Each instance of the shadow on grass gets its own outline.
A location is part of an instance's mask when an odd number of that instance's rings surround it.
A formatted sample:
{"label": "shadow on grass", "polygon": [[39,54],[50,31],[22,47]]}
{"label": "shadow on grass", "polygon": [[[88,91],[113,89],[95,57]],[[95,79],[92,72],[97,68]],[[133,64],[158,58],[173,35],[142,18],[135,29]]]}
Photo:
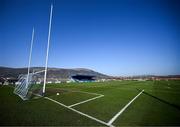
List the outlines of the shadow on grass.
{"label": "shadow on grass", "polygon": [[[144,94],[153,98],[161,102],[166,104],[179,110],[180,110],[180,106],[179,106],[175,104],[173,104],[169,102],[155,96],[151,94],[144,91],[143,92],[143,94]],[[142,90],[138,89],[136,90],[141,91],[142,91]]]}

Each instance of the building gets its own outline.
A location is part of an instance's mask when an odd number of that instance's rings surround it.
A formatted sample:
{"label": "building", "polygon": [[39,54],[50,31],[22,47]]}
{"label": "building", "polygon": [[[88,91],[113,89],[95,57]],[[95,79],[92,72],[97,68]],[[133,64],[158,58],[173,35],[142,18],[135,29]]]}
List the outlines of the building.
{"label": "building", "polygon": [[77,82],[94,82],[95,80],[95,76],[85,75],[73,75],[75,76],[71,76],[71,79]]}

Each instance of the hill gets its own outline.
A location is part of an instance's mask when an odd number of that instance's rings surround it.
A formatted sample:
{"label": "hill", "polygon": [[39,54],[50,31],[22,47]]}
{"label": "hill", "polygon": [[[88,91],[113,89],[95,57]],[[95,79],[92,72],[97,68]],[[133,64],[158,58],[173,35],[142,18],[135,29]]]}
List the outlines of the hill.
{"label": "hill", "polygon": [[[94,76],[98,79],[106,78],[110,78],[111,76],[106,75],[95,71],[93,70],[82,68],[65,69],[63,68],[48,68],[47,77],[47,78],[56,80],[56,79],[60,80],[58,79],[68,79],[72,77],[70,76],[77,75],[89,75]],[[27,68],[14,68],[4,67],[0,67],[0,77],[4,77],[5,78],[9,77],[14,78],[19,78],[17,77],[21,74],[27,74]],[[35,72],[39,71],[44,70],[44,67],[32,67],[30,72]],[[44,73],[42,73],[44,72],[40,73],[40,76],[43,77]]]}

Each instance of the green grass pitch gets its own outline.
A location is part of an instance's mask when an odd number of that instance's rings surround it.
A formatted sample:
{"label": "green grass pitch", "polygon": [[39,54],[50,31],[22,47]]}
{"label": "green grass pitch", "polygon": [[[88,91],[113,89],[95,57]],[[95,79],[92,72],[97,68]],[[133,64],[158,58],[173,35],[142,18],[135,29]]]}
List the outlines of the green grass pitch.
{"label": "green grass pitch", "polygon": [[[180,126],[180,81],[109,81],[111,82],[87,83],[77,83],[59,84],[47,85],[46,90],[47,91],[46,96],[63,104],[69,106],[89,99],[94,98],[100,95],[105,95],[99,98],[74,106],[73,109],[74,109],[108,123],[118,112],[142,90],[145,91],[133,102],[127,108],[112,124],[115,126],[162,126]],[[34,125],[39,126],[43,125],[74,126],[105,126],[98,122],[88,118],[82,115],[72,111],[67,108],[50,101],[43,97],[36,99],[32,99],[27,101],[23,101],[17,96],[13,92],[13,88],[9,86],[0,86],[0,125],[13,125],[17,126],[24,125]],[[60,93],[57,97],[56,93]],[[96,94],[90,94],[92,93],[98,93]]]}

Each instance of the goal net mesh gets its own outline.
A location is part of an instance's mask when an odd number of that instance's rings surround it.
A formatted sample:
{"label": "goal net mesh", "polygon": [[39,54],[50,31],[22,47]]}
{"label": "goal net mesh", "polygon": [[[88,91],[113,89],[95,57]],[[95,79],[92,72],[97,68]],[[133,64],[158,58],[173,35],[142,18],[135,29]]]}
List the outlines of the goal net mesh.
{"label": "goal net mesh", "polygon": [[20,74],[19,79],[15,86],[14,93],[19,96],[24,100],[28,100],[32,98],[36,98],[42,96],[43,84],[42,79],[40,74],[34,73],[30,73],[28,76],[27,74],[21,75]]}

